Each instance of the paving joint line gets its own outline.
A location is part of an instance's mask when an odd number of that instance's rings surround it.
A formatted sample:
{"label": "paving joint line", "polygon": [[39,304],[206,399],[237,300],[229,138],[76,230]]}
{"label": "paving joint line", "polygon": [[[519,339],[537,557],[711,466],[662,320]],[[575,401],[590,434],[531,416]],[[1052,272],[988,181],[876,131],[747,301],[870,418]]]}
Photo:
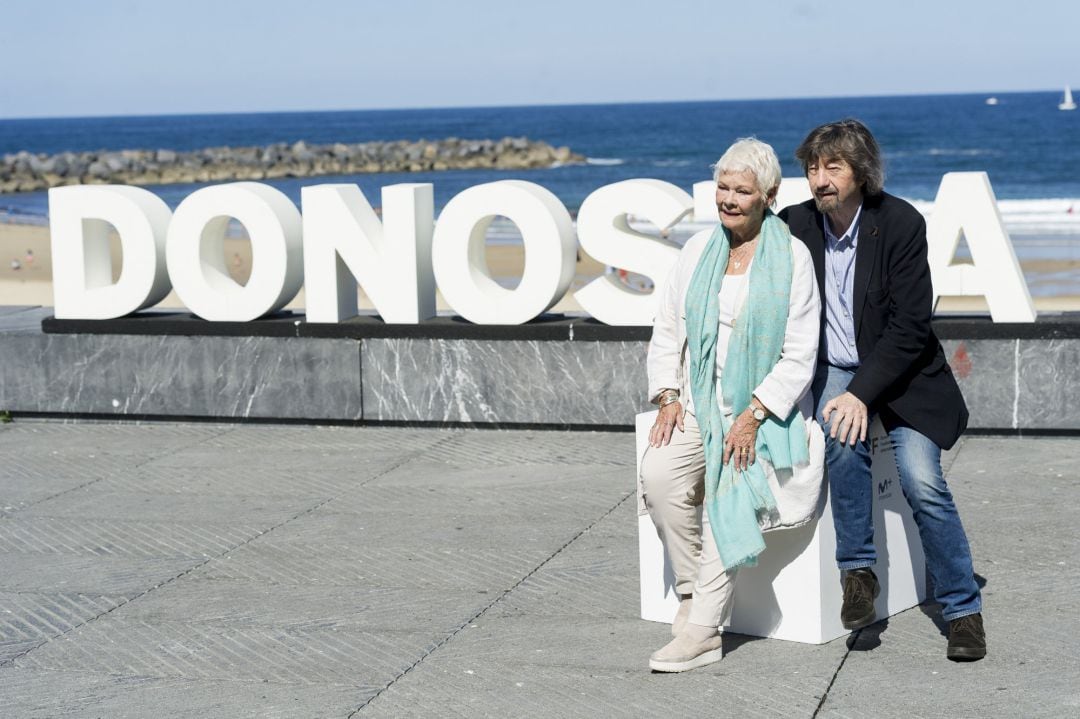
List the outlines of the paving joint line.
{"label": "paving joint line", "polygon": [[838,666],[829,681],[810,719],[816,719],[822,710],[830,692],[841,671],[858,640],[865,628],[861,628],[855,632],[854,637],[843,656]]}
{"label": "paving joint line", "polygon": [[424,653],[414,662],[402,671],[366,700],[355,710],[346,716],[350,719],[356,716],[373,701],[417,667],[425,660],[452,640],[467,627],[485,614],[503,600],[572,544],[620,507],[629,499],[636,495],[636,491],[629,491],[620,500],[567,541],[532,569],[512,586],[502,592],[495,599],[453,630]]}
{"label": "paving joint line", "polygon": [[[297,519],[312,513],[340,497],[336,496],[321,501],[314,505],[277,524],[270,527],[215,555],[205,558],[205,560],[154,586],[149,588],[105,611],[73,626],[58,634],[54,635],[16,655],[0,661],[0,668],[13,666],[14,662],[27,656],[38,649],[91,623],[109,615],[125,606],[142,598],[159,589],[179,580],[207,564],[249,544]],[[454,438],[448,437],[416,453],[412,454],[381,472],[357,484],[356,487],[361,487],[394,471],[410,462],[418,456]]]}

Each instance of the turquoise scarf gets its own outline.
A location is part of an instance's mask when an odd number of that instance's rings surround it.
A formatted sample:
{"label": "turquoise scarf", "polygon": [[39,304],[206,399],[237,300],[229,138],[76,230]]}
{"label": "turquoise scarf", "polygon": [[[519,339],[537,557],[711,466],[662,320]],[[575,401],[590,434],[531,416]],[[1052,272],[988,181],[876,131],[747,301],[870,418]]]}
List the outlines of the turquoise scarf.
{"label": "turquoise scarf", "polygon": [[[690,385],[706,457],[705,506],[723,566],[730,570],[742,565],[754,566],[765,545],[757,517],[776,512],[776,504],[760,460],[765,459],[775,468],[788,468],[809,462],[806,429],[797,407],[785,420],[770,416],[758,430],[755,447],[758,460],[744,472],[735,472],[733,460],[722,467],[724,436],[733,422],[721,413],[717,399],[716,360],[718,325],[718,294],[728,265],[730,233],[719,224],[706,246],[693,275],[686,296],[686,322],[690,364]],[[747,299],[734,325],[722,373],[720,390],[725,404],[738,416],[749,406],[753,391],[779,361],[787,327],[793,266],[788,225],[767,209],[750,272]]]}

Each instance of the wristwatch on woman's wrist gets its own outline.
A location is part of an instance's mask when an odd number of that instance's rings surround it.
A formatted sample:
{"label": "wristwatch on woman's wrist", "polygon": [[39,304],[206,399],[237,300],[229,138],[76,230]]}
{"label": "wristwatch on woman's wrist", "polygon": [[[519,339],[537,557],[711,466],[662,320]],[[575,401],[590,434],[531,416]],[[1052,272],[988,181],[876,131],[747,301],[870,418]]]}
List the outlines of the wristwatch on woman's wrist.
{"label": "wristwatch on woman's wrist", "polygon": [[751,401],[750,408],[753,418],[760,423],[765,421],[768,415],[768,414],[764,407]]}

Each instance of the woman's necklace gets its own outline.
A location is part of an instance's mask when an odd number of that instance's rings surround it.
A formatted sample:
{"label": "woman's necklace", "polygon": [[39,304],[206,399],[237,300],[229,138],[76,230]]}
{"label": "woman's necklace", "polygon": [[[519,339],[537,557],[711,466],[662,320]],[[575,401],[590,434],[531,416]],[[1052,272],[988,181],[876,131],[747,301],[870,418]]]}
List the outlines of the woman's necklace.
{"label": "woman's necklace", "polygon": [[[744,261],[753,254],[753,249],[756,245],[757,238],[741,245],[737,249],[729,250],[729,260],[735,269],[741,269]],[[740,253],[737,256],[736,252]]]}

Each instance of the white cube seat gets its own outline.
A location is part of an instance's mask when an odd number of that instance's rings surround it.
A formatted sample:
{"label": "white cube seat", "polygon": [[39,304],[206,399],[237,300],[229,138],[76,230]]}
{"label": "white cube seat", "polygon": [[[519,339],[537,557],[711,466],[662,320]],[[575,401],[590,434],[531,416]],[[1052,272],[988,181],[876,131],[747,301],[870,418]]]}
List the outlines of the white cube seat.
{"label": "white cube seat", "polygon": [[[835,562],[836,537],[827,490],[822,496],[817,519],[799,528],[767,532],[766,547],[756,566],[739,570],[735,586],[734,603],[729,623],[723,630],[749,635],[820,644],[849,633],[840,622],[842,579]],[[873,451],[874,519],[877,562],[874,568],[882,588],[876,603],[877,615],[880,620],[923,602],[926,590],[924,557],[917,529],[899,483],[889,439],[878,419],[868,430]],[[678,606],[671,565],[644,503],[639,466],[657,411],[636,415],[636,432],[638,465],[637,480],[641,617],[646,620],[671,623]]]}

